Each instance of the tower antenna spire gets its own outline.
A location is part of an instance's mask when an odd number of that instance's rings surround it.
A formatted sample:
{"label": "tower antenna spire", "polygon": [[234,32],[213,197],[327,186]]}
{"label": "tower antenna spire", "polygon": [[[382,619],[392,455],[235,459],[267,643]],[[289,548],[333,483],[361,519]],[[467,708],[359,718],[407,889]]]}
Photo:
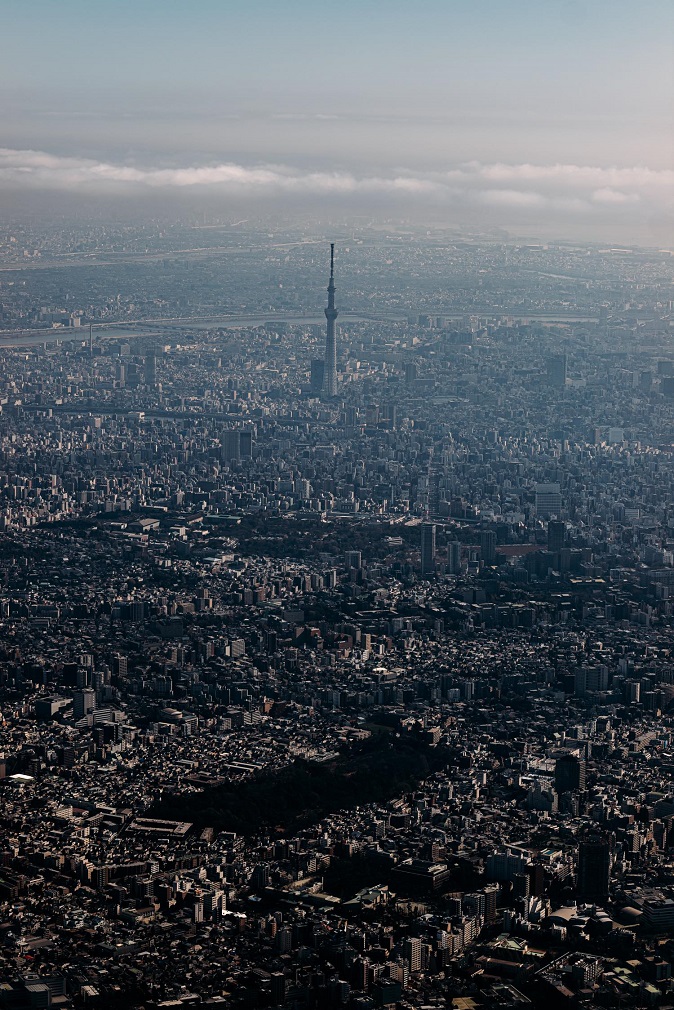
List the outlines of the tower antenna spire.
{"label": "tower antenna spire", "polygon": [[335,276],[334,275],[334,255],[335,243],[333,242],[330,247],[331,249],[331,277]]}

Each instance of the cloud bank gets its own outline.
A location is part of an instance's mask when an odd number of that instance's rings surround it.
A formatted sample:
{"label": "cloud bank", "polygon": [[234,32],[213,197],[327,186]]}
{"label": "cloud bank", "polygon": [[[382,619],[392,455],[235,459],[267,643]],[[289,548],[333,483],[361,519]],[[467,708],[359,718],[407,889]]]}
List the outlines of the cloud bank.
{"label": "cloud bank", "polygon": [[399,170],[389,173],[357,175],[348,171],[313,171],[273,164],[244,165],[231,162],[189,167],[139,167],[77,157],[64,157],[40,151],[5,149],[0,149],[0,188],[9,189],[103,193],[193,191],[251,198],[288,196],[322,198],[381,198],[446,205],[482,207],[522,213],[553,212],[575,215],[598,213],[617,215],[668,216],[674,212],[674,171],[643,168],[607,168],[569,164],[540,165],[468,162],[444,171],[422,172]]}

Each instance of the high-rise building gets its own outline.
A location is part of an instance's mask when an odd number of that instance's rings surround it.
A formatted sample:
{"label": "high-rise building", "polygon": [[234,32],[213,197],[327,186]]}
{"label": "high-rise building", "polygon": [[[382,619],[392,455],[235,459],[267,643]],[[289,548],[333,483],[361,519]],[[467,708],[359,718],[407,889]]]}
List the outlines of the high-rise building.
{"label": "high-rise building", "polygon": [[485,875],[489,881],[506,881],[513,880],[515,875],[524,872],[526,867],[526,858],[521,854],[511,852],[507,850],[503,850],[492,853],[487,859],[485,865]]}
{"label": "high-rise building", "polygon": [[253,432],[249,430],[242,430],[239,434],[239,442],[240,456],[243,458],[252,458],[253,442]]}
{"label": "high-rise building", "polygon": [[120,676],[122,677],[127,675],[128,665],[127,657],[117,654],[112,657],[112,674],[115,676]]}
{"label": "high-rise building", "polygon": [[530,891],[530,879],[528,873],[518,873],[513,876],[513,897],[518,898],[528,898]]}
{"label": "high-rise building", "polygon": [[96,696],[93,688],[84,688],[73,693],[73,714],[75,719],[81,719],[95,710],[96,706]]}
{"label": "high-rise building", "polygon": [[144,376],[145,384],[152,387],[156,386],[156,369],[157,361],[155,353],[150,353],[145,356],[144,369]]}
{"label": "high-rise building", "polygon": [[410,937],[403,942],[403,956],[409,968],[410,972],[414,973],[420,971],[422,966],[422,942],[420,938],[416,937]]}
{"label": "high-rise building", "polygon": [[490,565],[494,564],[496,557],[496,533],[492,530],[485,530],[481,532],[480,543],[481,557],[486,565]]}
{"label": "high-rise building", "polygon": [[549,357],[546,364],[548,384],[556,388],[565,388],[567,379],[567,354],[560,354]]}
{"label": "high-rise building", "polygon": [[563,521],[555,520],[551,520],[548,524],[548,551],[555,553],[559,553],[564,547],[566,531],[566,525]]}
{"label": "high-rise building", "polygon": [[541,483],[536,485],[535,492],[535,503],[536,513],[538,517],[546,518],[553,515],[559,515],[562,508],[562,499],[559,483]]}
{"label": "high-rise building", "polygon": [[311,363],[310,382],[310,386],[311,392],[319,394],[322,392],[324,381],[325,367],[325,363],[323,359],[312,359]]}
{"label": "high-rise building", "polygon": [[611,852],[609,840],[603,835],[592,835],[580,841],[578,857],[578,880],[577,891],[579,899],[589,903],[602,903],[608,898],[609,890],[609,880],[611,860]]}
{"label": "high-rise building", "polygon": [[556,760],[555,767],[555,789],[559,794],[578,790],[585,790],[586,770],[585,761],[572,754],[566,754]]}
{"label": "high-rise building", "polygon": [[275,1006],[284,1004],[288,987],[287,980],[283,972],[275,972],[271,974],[271,998]]}
{"label": "high-rise building", "polygon": [[497,913],[497,899],[499,891],[498,885],[494,884],[489,884],[482,889],[485,895],[485,921],[489,923],[495,921]]}
{"label": "high-rise building", "polygon": [[334,397],[337,392],[336,347],[336,321],[338,314],[335,305],[334,260],[334,243],[331,243],[331,265],[328,289],[328,305],[325,310],[327,323],[325,353],[323,387],[323,391],[326,397]]}
{"label": "high-rise building", "polygon": [[421,526],[421,572],[422,576],[426,576],[434,574],[435,570],[436,541],[436,526],[432,523],[423,523]]}
{"label": "high-rise building", "polygon": [[461,570],[461,543],[458,541],[451,541],[448,545],[448,570],[450,574],[459,574]]}
{"label": "high-rise building", "polygon": [[236,429],[226,430],[221,432],[220,440],[221,446],[221,458],[224,460],[239,459],[241,454],[241,444],[240,431]]}
{"label": "high-rise building", "polygon": [[278,951],[282,954],[288,954],[292,949],[292,928],[288,925],[284,925],[277,931],[276,938],[276,943]]}

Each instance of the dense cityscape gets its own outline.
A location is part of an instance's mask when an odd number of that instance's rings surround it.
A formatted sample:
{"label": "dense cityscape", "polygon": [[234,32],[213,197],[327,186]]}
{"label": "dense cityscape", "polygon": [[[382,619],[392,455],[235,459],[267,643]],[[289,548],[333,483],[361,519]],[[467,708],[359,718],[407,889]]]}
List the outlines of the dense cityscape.
{"label": "dense cityscape", "polygon": [[672,255],[666,250],[520,241],[502,232],[471,233],[372,222],[237,221],[203,215],[176,220],[4,223],[0,240],[0,1007],[420,1008],[674,1007],[674,665],[674,384]]}

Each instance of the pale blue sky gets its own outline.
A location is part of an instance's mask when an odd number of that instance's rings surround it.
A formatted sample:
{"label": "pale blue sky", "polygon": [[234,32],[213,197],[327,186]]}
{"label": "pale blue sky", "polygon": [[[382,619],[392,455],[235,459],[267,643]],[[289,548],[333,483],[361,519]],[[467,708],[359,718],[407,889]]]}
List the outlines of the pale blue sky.
{"label": "pale blue sky", "polygon": [[[76,117],[95,112],[128,124],[133,147],[138,139],[132,121],[152,121],[148,142],[163,137],[166,118],[210,120],[234,115],[258,121],[256,126],[234,130],[235,139],[255,155],[263,152],[266,130],[260,121],[272,116],[292,117],[270,130],[270,157],[276,143],[291,148],[296,135],[300,156],[311,156],[311,134],[316,135],[317,155],[323,154],[325,127],[320,120],[309,126],[299,118],[306,115],[411,119],[412,141],[424,147],[424,122],[438,118],[456,126],[463,158],[472,133],[495,127],[493,158],[500,158],[499,145],[532,144],[546,150],[562,144],[578,150],[585,140],[599,154],[603,139],[608,161],[634,162],[640,142],[652,160],[664,165],[671,149],[664,130],[671,117],[674,52],[674,2],[668,0],[430,0],[187,0],[1,0],[3,46],[0,81],[6,118],[25,118],[19,127],[25,137],[34,130],[36,147],[44,118],[62,118],[69,139],[77,134]],[[353,140],[355,157],[367,144],[356,126]],[[376,129],[390,150],[390,131],[384,123]],[[551,126],[562,130],[558,145],[549,136]],[[439,154],[437,140],[429,146],[431,160]],[[503,138],[502,119],[510,130],[510,140]],[[116,123],[112,139],[124,137]]]}
{"label": "pale blue sky", "polygon": [[[246,178],[245,186],[299,192],[308,173],[338,172],[334,193],[374,193],[384,178],[386,192],[459,202],[467,190],[491,207],[557,207],[560,214],[583,213],[591,202],[611,214],[656,216],[672,210],[671,179],[665,172],[674,162],[674,0],[322,0],[0,0],[3,52],[0,69],[0,145],[13,151],[29,150],[89,161],[86,165],[25,161],[10,153],[0,168],[1,185],[80,186],[86,178],[108,185],[203,185],[195,176],[163,176],[156,171],[230,164],[238,167],[283,166],[294,178]],[[434,175],[467,163],[572,167],[534,180],[512,171],[492,194],[489,172],[475,171],[438,183]],[[640,167],[660,172],[659,176],[601,177],[572,171],[587,166],[604,169]],[[207,184],[231,188],[245,184],[228,170]],[[320,194],[330,188],[324,175],[306,184]],[[130,181],[122,176],[131,167],[151,173]]]}

